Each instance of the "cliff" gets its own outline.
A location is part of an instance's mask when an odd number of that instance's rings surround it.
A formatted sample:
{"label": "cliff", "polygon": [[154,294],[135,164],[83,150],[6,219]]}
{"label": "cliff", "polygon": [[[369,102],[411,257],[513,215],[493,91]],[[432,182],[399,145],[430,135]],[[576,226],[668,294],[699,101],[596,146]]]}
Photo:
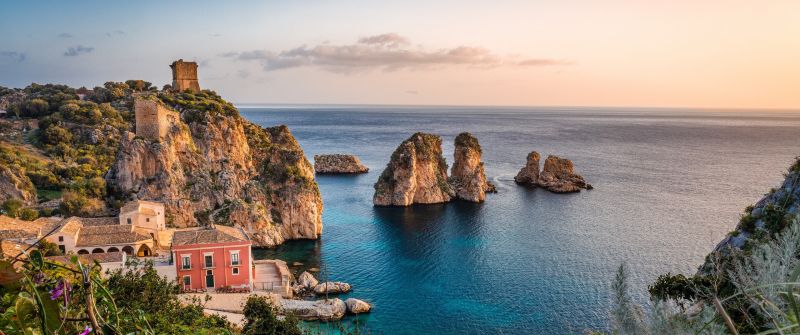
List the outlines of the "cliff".
{"label": "cliff", "polygon": [[578,192],[582,189],[593,189],[592,185],[588,184],[581,175],[577,174],[574,170],[574,166],[571,160],[552,155],[549,155],[545,160],[543,169],[539,172],[539,164],[540,156],[538,152],[534,151],[528,154],[525,167],[522,168],[514,179],[516,183],[524,185],[536,186],[544,188],[555,193],[565,193]]}
{"label": "cliff", "polygon": [[441,138],[435,135],[422,133],[416,133],[401,143],[393,153],[387,166],[374,186],[375,190],[373,201],[376,206],[407,206],[413,204],[427,204],[447,202],[451,200],[455,194],[448,182],[447,171],[447,163],[442,155]]}
{"label": "cliff", "polygon": [[156,97],[170,109],[179,113],[179,120],[173,122],[161,140],[145,139],[127,131],[123,134],[116,160],[106,176],[107,183],[118,198],[134,197],[162,202],[166,205],[168,225],[179,227],[210,224],[242,225],[258,246],[273,246],[290,239],[317,239],[322,231],[321,215],[322,202],[311,167],[299,145],[285,126],[262,128],[241,118],[235,108],[210,91],[204,91],[197,94],[160,92]]}
{"label": "cliff", "polygon": [[325,174],[345,174],[366,173],[370,170],[360,162],[358,157],[353,155],[337,154],[328,154],[324,155],[314,155],[314,168],[316,173]]}
{"label": "cliff", "polygon": [[463,200],[474,202],[481,202],[485,200],[485,194],[494,190],[494,186],[487,182],[484,169],[484,165],[481,158],[482,150],[480,145],[477,139],[469,133],[461,133],[455,138],[454,163],[451,172],[450,183],[455,192],[456,197]]}
{"label": "cliff", "polygon": [[726,253],[732,250],[746,250],[757,244],[764,242],[780,232],[790,224],[792,219],[800,212],[800,158],[789,169],[784,180],[778,187],[771,190],[754,205],[746,208],[735,230],[731,231],[716,247],[714,251]]}

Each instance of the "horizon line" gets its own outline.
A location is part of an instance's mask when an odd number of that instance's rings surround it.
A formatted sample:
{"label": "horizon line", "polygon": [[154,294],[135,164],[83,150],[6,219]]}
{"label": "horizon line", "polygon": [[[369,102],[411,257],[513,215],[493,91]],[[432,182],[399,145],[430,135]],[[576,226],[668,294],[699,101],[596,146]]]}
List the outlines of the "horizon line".
{"label": "horizon line", "polygon": [[790,108],[762,107],[704,107],[682,106],[625,106],[603,105],[484,105],[478,104],[474,105],[458,104],[402,104],[348,103],[290,103],[268,102],[231,102],[236,108],[307,108],[330,107],[376,107],[399,108],[415,108],[419,107],[432,108],[490,108],[513,109],[522,109],[526,108],[535,109],[586,109],[593,108],[597,109],[636,110],[683,110],[687,111],[692,110],[707,112],[718,111],[745,112],[777,112],[800,113],[800,107]]}

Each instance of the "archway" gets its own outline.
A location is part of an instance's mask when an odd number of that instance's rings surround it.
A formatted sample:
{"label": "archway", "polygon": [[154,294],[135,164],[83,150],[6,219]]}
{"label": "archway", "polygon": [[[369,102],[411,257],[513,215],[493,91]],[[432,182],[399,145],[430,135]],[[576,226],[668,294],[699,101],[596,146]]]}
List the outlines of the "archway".
{"label": "archway", "polygon": [[134,249],[134,248],[130,246],[126,246],[122,248],[122,251],[126,253],[128,255],[133,255]]}
{"label": "archway", "polygon": [[115,247],[111,247],[106,251],[110,253],[111,252],[119,252],[119,249]]}
{"label": "archway", "polygon": [[104,253],[105,251],[101,248],[97,248],[93,249],[91,253],[94,254],[100,253]]}
{"label": "archway", "polygon": [[137,252],[137,257],[146,257],[151,256],[151,250],[146,244],[142,244]]}
{"label": "archway", "polygon": [[79,249],[81,250],[78,250],[77,254],[89,254],[89,251],[88,251],[84,249]]}

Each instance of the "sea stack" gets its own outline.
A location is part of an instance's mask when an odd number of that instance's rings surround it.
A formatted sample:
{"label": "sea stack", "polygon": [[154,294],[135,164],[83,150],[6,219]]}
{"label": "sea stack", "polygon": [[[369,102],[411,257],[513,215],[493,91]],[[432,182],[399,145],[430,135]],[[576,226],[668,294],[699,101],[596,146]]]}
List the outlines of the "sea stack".
{"label": "sea stack", "polygon": [[574,166],[571,160],[552,155],[548,156],[545,161],[543,171],[538,171],[540,155],[535,151],[528,154],[526,166],[521,169],[515,178],[515,182],[519,184],[541,187],[555,193],[565,193],[580,192],[581,189],[593,189],[592,185],[586,183],[582,176],[574,172]]}
{"label": "sea stack", "polygon": [[342,154],[323,154],[323,155],[314,155],[314,168],[316,173],[321,174],[351,174],[366,173],[370,170],[360,162],[358,157],[354,155]]}
{"label": "sea stack", "polygon": [[485,192],[494,192],[494,186],[487,182],[484,170],[484,165],[481,158],[482,150],[480,145],[477,139],[469,133],[465,132],[458,135],[455,140],[454,163],[451,172],[450,183],[455,192],[456,197],[466,201],[477,202],[481,202],[485,200]]}
{"label": "sea stack", "polygon": [[454,194],[453,190],[448,182],[446,162],[442,154],[441,143],[441,138],[435,135],[423,133],[416,133],[399,145],[392,155],[390,161],[374,186],[375,190],[373,203],[378,206],[408,206],[412,204],[428,204],[448,202],[453,198]]}

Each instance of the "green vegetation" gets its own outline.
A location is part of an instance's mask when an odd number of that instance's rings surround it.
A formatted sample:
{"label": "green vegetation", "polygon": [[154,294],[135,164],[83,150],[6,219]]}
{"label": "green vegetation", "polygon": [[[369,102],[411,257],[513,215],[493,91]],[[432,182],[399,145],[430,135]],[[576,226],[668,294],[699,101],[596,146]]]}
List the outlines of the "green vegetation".
{"label": "green vegetation", "polygon": [[482,153],[481,147],[477,139],[471,134],[467,132],[459,134],[455,139],[455,145],[475,149],[478,153]]}
{"label": "green vegetation", "polygon": [[24,205],[22,201],[18,199],[12,199],[5,200],[1,205],[3,213],[8,216],[13,217],[17,217],[20,211]]}
{"label": "green vegetation", "polygon": [[298,325],[298,320],[292,316],[288,316],[282,320],[278,319],[276,310],[268,300],[263,296],[252,295],[248,299],[244,307],[243,311],[246,323],[243,328],[242,334],[253,335],[270,334],[299,335],[303,334]]}

